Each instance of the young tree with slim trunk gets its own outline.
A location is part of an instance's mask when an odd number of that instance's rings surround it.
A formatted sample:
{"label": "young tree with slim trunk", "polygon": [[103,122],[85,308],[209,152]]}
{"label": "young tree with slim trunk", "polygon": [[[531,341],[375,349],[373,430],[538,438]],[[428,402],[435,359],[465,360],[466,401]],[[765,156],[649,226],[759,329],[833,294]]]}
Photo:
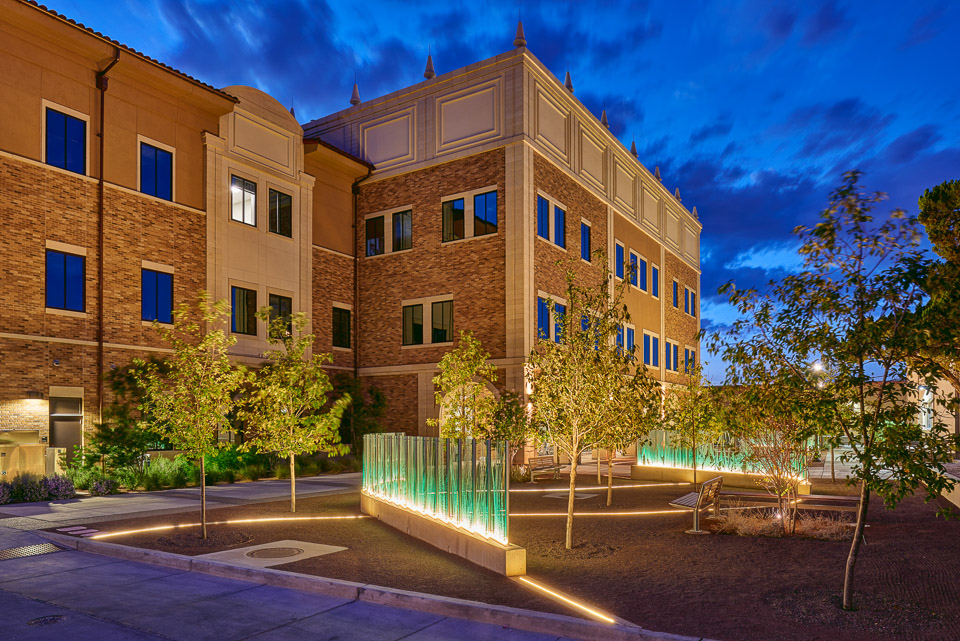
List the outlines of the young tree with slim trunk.
{"label": "young tree with slim trunk", "polygon": [[219,447],[218,431],[231,429],[227,416],[234,405],[233,396],[246,378],[245,368],[230,363],[228,350],[236,341],[224,330],[230,311],[225,301],[211,302],[206,292],[200,292],[195,305],[183,304],[173,312],[173,328],[166,328],[154,322],[154,326],[174,351],[161,368],[156,361],[134,360],[137,382],[143,391],[140,409],[147,423],[145,427],[167,439],[175,449],[182,450],[189,458],[200,461],[201,493],[201,529],[203,539],[207,538],[205,476],[205,456],[213,454]]}
{"label": "young tree with slim trunk", "polygon": [[437,389],[435,393],[436,403],[442,410],[440,418],[427,421],[432,425],[439,427],[440,436],[451,438],[471,438],[488,439],[492,437],[494,429],[493,419],[496,408],[496,400],[486,385],[497,380],[496,368],[488,362],[490,355],[483,347],[480,341],[469,331],[461,331],[459,343],[456,348],[446,353],[438,365],[440,373],[432,379]]}
{"label": "young tree with slim trunk", "polygon": [[612,424],[631,420],[635,407],[645,407],[651,385],[644,375],[633,376],[631,356],[615,339],[629,321],[624,299],[626,279],[611,291],[612,274],[607,269],[593,287],[579,284],[573,270],[568,270],[566,277],[567,313],[553,316],[561,341],[538,340],[528,359],[527,376],[533,391],[531,396],[535,419],[542,432],[542,439],[552,443],[571,460],[565,542],[566,549],[571,549],[574,505],[578,460],[587,447],[596,443]]}
{"label": "young tree with slim trunk", "polygon": [[322,451],[334,454],[344,454],[348,450],[340,441],[339,427],[342,414],[352,400],[346,393],[328,407],[328,395],[333,388],[322,365],[331,360],[330,354],[308,354],[314,341],[314,335],[303,333],[308,319],[300,312],[290,317],[271,318],[271,308],[265,307],[258,311],[257,317],[269,323],[269,342],[275,347],[265,355],[269,362],[251,376],[249,394],[239,413],[246,425],[244,448],[276,453],[288,461],[290,473],[290,512],[296,512],[295,456]]}
{"label": "young tree with slim trunk", "polygon": [[700,365],[693,363],[684,363],[683,384],[670,386],[664,393],[663,406],[663,422],[676,436],[681,446],[691,449],[692,455],[693,480],[695,487],[698,482],[697,451],[703,444],[718,439],[721,429],[718,419],[718,404],[717,391],[706,383]]}
{"label": "young tree with slim trunk", "polygon": [[[791,373],[780,377],[780,393],[802,400],[812,413],[831,416],[825,435],[831,447],[846,439],[853,454],[849,457],[853,482],[860,484],[860,503],[854,535],[846,565],[842,601],[844,609],[852,609],[855,569],[862,542],[871,495],[878,494],[889,508],[922,487],[929,501],[954,484],[945,474],[943,464],[951,460],[956,439],[938,421],[927,431],[917,421],[918,386],[934,384],[939,369],[909,359],[925,339],[910,322],[913,311],[925,301],[919,284],[928,264],[921,251],[918,222],[897,209],[885,218],[876,219],[872,211],[884,195],[865,193],[859,183],[860,172],[849,172],[814,228],[797,227],[804,264],[802,271],[772,283],[766,296],[751,290],[738,290],[730,284],[722,289],[744,317],[733,325],[724,354],[735,380],[757,354],[776,359],[776,368]],[[810,364],[821,360],[830,366],[831,378],[818,381],[811,373]]]}

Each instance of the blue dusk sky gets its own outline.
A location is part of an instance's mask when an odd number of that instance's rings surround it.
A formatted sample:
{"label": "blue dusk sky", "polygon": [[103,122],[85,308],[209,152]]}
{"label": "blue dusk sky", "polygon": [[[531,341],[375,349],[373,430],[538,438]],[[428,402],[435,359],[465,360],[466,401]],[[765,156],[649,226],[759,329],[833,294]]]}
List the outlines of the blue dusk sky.
{"label": "blue dusk sky", "polygon": [[[702,316],[706,329],[719,329],[733,317],[716,288],[732,278],[741,286],[757,286],[799,265],[791,231],[797,224],[812,224],[846,170],[862,169],[866,187],[890,194],[889,206],[915,212],[922,189],[960,176],[960,86],[956,72],[960,58],[960,5],[946,2],[843,1],[775,2],[757,0],[616,2],[398,2],[248,1],[128,0],[103,3],[84,0],[47,0],[46,6],[215,86],[250,84],[294,107],[301,123],[347,107],[355,73],[362,98],[371,98],[420,81],[429,46],[440,74],[511,49],[519,9],[522,14],[529,49],[559,77],[569,68],[578,98],[597,115],[606,107],[612,131],[627,147],[635,138],[641,162],[651,169],[657,165],[669,190],[679,187],[685,206],[697,206],[702,224]],[[712,381],[722,379],[722,363],[712,362],[706,367]]]}

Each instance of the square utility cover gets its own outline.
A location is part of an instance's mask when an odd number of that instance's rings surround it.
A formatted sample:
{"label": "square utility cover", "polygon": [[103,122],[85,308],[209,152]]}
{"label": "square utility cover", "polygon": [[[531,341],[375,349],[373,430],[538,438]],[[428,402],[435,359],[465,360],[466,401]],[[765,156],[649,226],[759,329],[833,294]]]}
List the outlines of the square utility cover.
{"label": "square utility cover", "polygon": [[321,556],[341,551],[348,548],[293,540],[284,540],[200,555],[197,558],[204,558],[247,567],[264,568]]}

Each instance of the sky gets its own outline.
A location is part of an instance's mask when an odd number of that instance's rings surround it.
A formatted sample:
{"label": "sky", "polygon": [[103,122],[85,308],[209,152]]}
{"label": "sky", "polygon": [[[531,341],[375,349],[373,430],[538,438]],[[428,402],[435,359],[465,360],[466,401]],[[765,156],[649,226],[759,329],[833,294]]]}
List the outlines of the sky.
{"label": "sky", "polygon": [[[846,170],[862,169],[866,188],[890,194],[889,206],[915,213],[923,189],[960,176],[960,86],[956,72],[960,58],[960,4],[934,1],[850,1],[772,2],[767,0],[534,2],[454,1],[383,2],[147,0],[117,0],[108,4],[86,0],[44,0],[47,6],[214,86],[252,85],[294,108],[301,123],[347,107],[355,77],[363,99],[372,98],[420,81],[429,48],[439,75],[511,49],[519,13],[523,20],[529,49],[560,78],[570,70],[577,97],[597,115],[606,107],[612,131],[628,147],[635,139],[642,164],[659,168],[666,187],[679,190],[687,208],[697,207],[702,225],[702,319],[707,331],[720,331],[735,315],[716,288],[732,279],[741,287],[759,286],[799,266],[792,229],[799,224],[812,225]],[[717,383],[724,370],[717,358],[705,355],[707,375]]]}

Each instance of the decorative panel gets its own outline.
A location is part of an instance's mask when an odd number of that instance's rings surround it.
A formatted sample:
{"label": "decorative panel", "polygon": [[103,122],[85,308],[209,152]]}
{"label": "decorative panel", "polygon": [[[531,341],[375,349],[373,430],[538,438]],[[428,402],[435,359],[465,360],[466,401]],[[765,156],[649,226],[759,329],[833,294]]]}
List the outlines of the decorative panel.
{"label": "decorative panel", "polygon": [[616,202],[636,215],[635,196],[635,186],[636,178],[634,174],[630,172],[617,160],[615,163],[615,178],[614,185]]}
{"label": "decorative panel", "polygon": [[537,99],[537,106],[536,139],[540,142],[551,148],[562,157],[567,158],[567,131],[568,113],[563,110],[544,92],[538,90]]}
{"label": "decorative panel", "polygon": [[[660,225],[659,216],[659,200],[654,193],[645,188],[642,191],[642,215],[643,221],[651,225],[655,228],[659,229]],[[674,216],[674,224],[676,224],[676,219]]]}
{"label": "decorative panel", "polygon": [[666,211],[666,238],[679,248],[680,243],[680,222],[678,217],[673,211]]}
{"label": "decorative panel", "polygon": [[276,167],[291,170],[292,160],[292,142],[289,134],[276,129],[258,119],[254,119],[241,112],[235,112],[233,122],[234,126],[233,145],[239,153]]}
{"label": "decorative panel", "polygon": [[698,233],[690,227],[685,225],[685,234],[683,250],[685,254],[698,260],[699,256],[699,240]]}
{"label": "decorative panel", "polygon": [[415,126],[416,120],[414,107],[403,111],[362,124],[360,133],[362,157],[380,169],[415,161]]}
{"label": "decorative panel", "polygon": [[580,155],[581,159],[580,174],[601,189],[604,188],[603,166],[604,162],[604,149],[601,143],[595,139],[583,129],[580,130]]}
{"label": "decorative panel", "polygon": [[436,98],[437,152],[443,153],[500,137],[502,133],[502,120],[501,79],[496,80]]}

